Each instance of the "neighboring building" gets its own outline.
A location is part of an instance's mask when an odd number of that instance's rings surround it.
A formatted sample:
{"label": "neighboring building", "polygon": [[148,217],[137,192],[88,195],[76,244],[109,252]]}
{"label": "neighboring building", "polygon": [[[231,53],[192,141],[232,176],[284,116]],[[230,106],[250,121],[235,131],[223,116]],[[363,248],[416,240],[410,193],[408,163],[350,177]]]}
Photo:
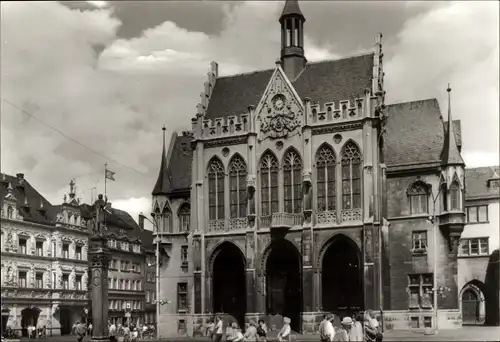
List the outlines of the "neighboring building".
{"label": "neighboring building", "polygon": [[2,331],[6,324],[26,336],[26,327],[31,324],[47,327],[49,335],[69,334],[74,323],[85,317],[84,310],[88,302],[88,293],[87,289],[88,277],[87,255],[88,239],[86,223],[80,216],[79,203],[75,196],[74,181],[70,185],[69,199],[61,205],[52,206],[20,173],[15,177],[4,174],[0,175],[1,239]]}
{"label": "neighboring building", "polygon": [[[86,221],[90,218],[90,206],[78,202],[74,180],[70,184],[70,190],[61,205],[51,205],[20,173],[15,177],[4,174],[0,175],[1,241],[2,331],[7,325],[25,335],[27,325],[32,324],[39,326],[47,325],[49,335],[70,334],[74,322],[85,320],[90,321],[91,309],[88,292],[88,268],[87,251],[89,234]],[[112,310],[126,308],[129,302],[132,323],[142,322],[145,317],[145,293],[143,287],[146,275],[144,247],[149,248],[152,242],[152,232],[141,230],[128,213],[109,207],[109,213],[106,218],[108,230],[113,234],[110,243],[115,262],[110,265],[116,269],[109,270],[110,286],[110,317],[125,317],[125,312]],[[85,308],[89,309],[89,317],[85,313]]]}
{"label": "neighboring building", "polygon": [[[377,36],[374,52],[336,60],[308,63],[304,56],[304,18],[296,1],[287,1],[279,21],[281,25],[281,58],[272,69],[230,76],[218,76],[218,63],[212,63],[191,132],[174,135],[167,152],[164,145],[159,176],[153,191],[152,211],[156,220],[163,258],[160,297],[171,299],[171,304],[162,305],[159,320],[161,337],[199,334],[210,313],[223,312],[243,325],[250,319],[264,318],[272,329],[280,329],[283,316],[291,317],[293,329],[305,333],[316,332],[323,313],[329,311],[341,316],[365,309],[383,309],[385,329],[420,329],[438,323],[441,329],[455,328],[461,324],[457,278],[457,248],[464,224],[464,163],[461,156],[460,122],[452,120],[448,102],[448,122],[444,122],[437,100],[433,99],[388,105],[384,104],[384,77],[381,35]],[[433,319],[433,288],[438,289],[438,322]],[[434,261],[439,269],[434,285]]]}
{"label": "neighboring building", "polygon": [[[143,323],[146,318],[146,305],[145,286],[148,269],[146,262],[146,250],[150,249],[152,238],[152,233],[141,228],[127,212],[112,207],[108,201],[106,220],[106,227],[109,233],[108,244],[111,254],[111,260],[109,261],[108,278],[109,294],[108,292],[109,308],[108,316],[111,323],[118,324],[132,324],[137,325]],[[87,205],[82,205],[82,209],[86,218],[90,219],[91,207]]]}
{"label": "neighboring building", "polygon": [[499,259],[500,227],[500,167],[481,167],[480,168],[466,169],[466,211],[467,223],[461,238],[458,263],[458,287],[460,291],[460,301],[463,320],[463,324],[492,325],[499,325],[500,311]]}
{"label": "neighboring building", "polygon": [[146,259],[145,268],[146,266],[145,284],[144,288],[145,294],[145,310],[144,323],[148,324],[152,324],[156,325],[156,268],[155,251],[154,247],[146,250]]}

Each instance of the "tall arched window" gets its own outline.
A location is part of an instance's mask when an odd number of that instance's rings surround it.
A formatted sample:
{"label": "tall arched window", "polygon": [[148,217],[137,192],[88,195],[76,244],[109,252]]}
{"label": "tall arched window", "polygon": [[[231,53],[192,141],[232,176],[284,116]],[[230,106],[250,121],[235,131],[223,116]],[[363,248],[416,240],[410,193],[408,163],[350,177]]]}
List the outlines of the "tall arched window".
{"label": "tall arched window", "polygon": [[443,181],[440,186],[440,190],[439,195],[441,199],[440,198],[441,206],[441,211],[444,212],[448,211],[448,205],[447,194],[448,196],[447,184]]}
{"label": "tall arched window", "polygon": [[270,215],[274,212],[278,212],[279,208],[278,207],[279,200],[278,193],[278,162],[276,157],[271,152],[267,152],[262,156],[260,165],[261,189],[261,215],[265,216]]}
{"label": "tall arched window", "polygon": [[13,219],[13,214],[14,210],[13,210],[12,206],[8,206],[7,211],[7,218],[9,219]]}
{"label": "tall arched window", "polygon": [[180,208],[178,212],[179,222],[180,231],[183,232],[188,232],[190,228],[190,206],[188,203],[184,203]]}
{"label": "tall arched window", "polygon": [[357,209],[361,208],[361,154],[357,145],[353,141],[348,141],[342,150],[342,209]]}
{"label": "tall arched window", "polygon": [[317,152],[316,157],[317,181],[317,188],[318,210],[319,212],[326,211],[334,211],[336,207],[336,158],[334,150],[329,146],[326,145],[321,147]]}
{"label": "tall arched window", "polygon": [[412,215],[417,214],[428,213],[428,198],[429,194],[427,185],[423,182],[417,181],[411,185],[407,192],[409,200],[410,208],[410,214]]}
{"label": "tall arched window", "polygon": [[302,163],[301,158],[297,151],[291,149],[285,155],[283,164],[284,190],[284,210],[288,213],[300,213],[302,210],[302,179],[301,181]]}
{"label": "tall arched window", "polygon": [[224,219],[224,167],[222,163],[219,159],[214,157],[209,164],[208,170],[209,204],[209,219]]}
{"label": "tall arched window", "polygon": [[171,233],[173,232],[172,227],[172,213],[168,204],[166,204],[163,210],[160,214],[159,225],[159,229],[160,233]]}
{"label": "tall arched window", "polygon": [[237,218],[246,217],[247,194],[246,189],[246,183],[247,169],[245,161],[238,155],[234,156],[229,165],[229,172],[230,202],[230,218]]}
{"label": "tall arched window", "polygon": [[454,180],[451,184],[449,189],[450,199],[450,209],[453,210],[460,210],[460,186],[458,182],[459,181]]}

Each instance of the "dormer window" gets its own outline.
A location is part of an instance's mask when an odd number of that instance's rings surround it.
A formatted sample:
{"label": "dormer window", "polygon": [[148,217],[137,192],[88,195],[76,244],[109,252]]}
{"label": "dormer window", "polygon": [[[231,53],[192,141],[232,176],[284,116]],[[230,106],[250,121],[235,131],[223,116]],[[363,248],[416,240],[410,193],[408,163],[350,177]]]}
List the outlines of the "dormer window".
{"label": "dormer window", "polygon": [[122,250],[128,251],[129,249],[129,244],[126,242],[122,242],[121,246]]}
{"label": "dormer window", "polygon": [[13,219],[13,215],[14,211],[12,207],[13,206],[8,206],[7,211],[7,218],[9,219]]}
{"label": "dormer window", "polygon": [[493,180],[489,180],[489,187],[492,189],[496,189],[500,188],[500,180],[498,179],[491,179]]}

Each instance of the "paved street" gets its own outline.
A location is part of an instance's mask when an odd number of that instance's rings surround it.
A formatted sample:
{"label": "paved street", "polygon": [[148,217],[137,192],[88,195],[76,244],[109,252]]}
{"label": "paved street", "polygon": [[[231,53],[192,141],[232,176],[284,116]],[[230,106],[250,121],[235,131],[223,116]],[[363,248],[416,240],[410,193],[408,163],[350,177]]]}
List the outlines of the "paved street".
{"label": "paved street", "polygon": [[[384,340],[387,341],[500,341],[500,327],[464,327],[454,330],[445,330],[441,331],[436,335],[425,335],[422,333],[403,331],[386,331],[384,335]],[[208,337],[199,337],[195,338],[188,338],[166,339],[162,341],[180,342],[195,341],[209,341]],[[76,341],[76,337],[72,336],[60,336],[46,339],[49,342]],[[318,335],[307,335],[305,336],[297,336],[296,341],[318,341]],[[83,340],[86,341],[91,341],[88,337]],[[150,342],[155,342],[155,340],[146,340]],[[22,341],[28,341],[28,339],[22,339]]]}

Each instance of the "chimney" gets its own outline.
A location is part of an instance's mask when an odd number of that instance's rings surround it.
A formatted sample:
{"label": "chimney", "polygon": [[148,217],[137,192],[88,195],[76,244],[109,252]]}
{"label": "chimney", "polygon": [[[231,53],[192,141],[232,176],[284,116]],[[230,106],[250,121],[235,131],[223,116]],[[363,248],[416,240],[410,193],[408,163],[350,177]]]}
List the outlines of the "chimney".
{"label": "chimney", "polygon": [[138,223],[141,230],[144,230],[144,216],[140,214],[138,218]]}

